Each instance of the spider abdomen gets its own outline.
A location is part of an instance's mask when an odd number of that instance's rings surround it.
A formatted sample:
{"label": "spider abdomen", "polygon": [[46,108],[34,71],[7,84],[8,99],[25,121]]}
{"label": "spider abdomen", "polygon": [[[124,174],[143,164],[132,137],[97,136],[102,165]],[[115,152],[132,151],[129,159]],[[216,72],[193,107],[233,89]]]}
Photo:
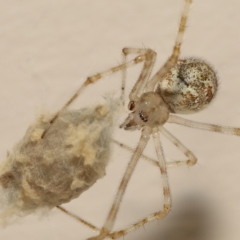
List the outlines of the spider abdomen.
{"label": "spider abdomen", "polygon": [[198,111],[204,108],[209,105],[209,104],[216,94],[218,85],[217,77],[215,72],[209,64],[202,60],[193,58],[186,58],[188,59],[179,60],[176,66],[171,69],[164,77],[159,83],[158,90],[157,90],[164,100],[169,106],[174,113],[190,113]]}

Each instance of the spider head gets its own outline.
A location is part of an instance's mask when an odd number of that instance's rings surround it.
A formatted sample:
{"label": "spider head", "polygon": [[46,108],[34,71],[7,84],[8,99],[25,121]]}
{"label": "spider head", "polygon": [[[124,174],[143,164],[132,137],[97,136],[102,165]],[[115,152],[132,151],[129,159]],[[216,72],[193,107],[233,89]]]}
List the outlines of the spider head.
{"label": "spider head", "polygon": [[124,128],[126,130],[131,130],[140,129],[144,126],[148,126],[152,128],[155,127],[162,125],[166,122],[169,116],[169,109],[166,103],[164,102],[159,94],[154,92],[149,92],[142,94],[139,99],[135,101],[131,100],[129,103],[128,107],[131,112],[128,117],[120,127]]}

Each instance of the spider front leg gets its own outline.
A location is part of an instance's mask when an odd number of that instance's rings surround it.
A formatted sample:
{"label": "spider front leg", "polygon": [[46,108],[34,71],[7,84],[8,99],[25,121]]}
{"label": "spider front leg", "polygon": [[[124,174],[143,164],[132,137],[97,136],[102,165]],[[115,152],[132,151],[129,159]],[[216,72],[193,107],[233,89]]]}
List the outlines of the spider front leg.
{"label": "spider front leg", "polygon": [[[132,48],[125,48],[122,50],[123,54],[123,64],[126,64],[127,58],[128,55],[132,54],[136,54],[145,56],[145,59],[143,67],[137,81],[136,82],[129,96],[130,100],[137,100],[136,98],[141,95],[144,91],[144,89],[150,77],[150,75],[156,59],[156,52],[150,49]],[[126,76],[126,68],[123,69],[122,82],[122,89],[124,89]]]}
{"label": "spider front leg", "polygon": [[[85,88],[101,79],[105,77],[113,74],[116,72],[121,71],[127,68],[135,65],[142,62],[145,62],[147,56],[144,54],[138,56],[137,57],[130,61],[112,68],[103,72],[96,74],[87,78],[83,84],[81,86],[75,93],[65,104],[52,118],[49,123],[50,123],[48,127],[46,128],[41,137],[44,138],[44,137],[46,133],[62,112],[64,112],[76,99],[85,89]],[[123,94],[124,90],[122,93]]]}
{"label": "spider front leg", "polygon": [[171,206],[171,198],[169,185],[167,173],[167,168],[165,158],[163,152],[162,145],[160,139],[159,132],[158,128],[154,128],[152,131],[152,135],[154,142],[155,147],[160,170],[161,174],[163,190],[164,199],[163,206],[163,210],[156,212],[141,220],[137,222],[131,226],[125,229],[118,231],[112,233],[108,235],[110,238],[115,239],[125,235],[130,232],[137,229],[142,226],[151,221],[158,219],[160,219],[166,216],[170,210]]}
{"label": "spider front leg", "polygon": [[152,132],[151,128],[146,127],[142,129],[142,132],[141,137],[135,152],[134,153],[130,161],[121,181],[116,194],[111,208],[109,212],[106,220],[98,236],[91,238],[87,239],[90,240],[102,240],[109,235],[116,219],[117,214],[124,194],[129,181],[135,168],[138,161],[149,139]]}

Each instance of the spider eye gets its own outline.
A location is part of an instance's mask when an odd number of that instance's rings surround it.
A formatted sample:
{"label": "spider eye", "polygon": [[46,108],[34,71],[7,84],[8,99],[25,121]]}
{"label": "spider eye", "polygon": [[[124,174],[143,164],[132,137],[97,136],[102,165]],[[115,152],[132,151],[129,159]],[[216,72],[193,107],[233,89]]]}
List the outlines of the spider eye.
{"label": "spider eye", "polygon": [[132,111],[135,107],[135,102],[134,101],[130,101],[128,107],[128,109]]}

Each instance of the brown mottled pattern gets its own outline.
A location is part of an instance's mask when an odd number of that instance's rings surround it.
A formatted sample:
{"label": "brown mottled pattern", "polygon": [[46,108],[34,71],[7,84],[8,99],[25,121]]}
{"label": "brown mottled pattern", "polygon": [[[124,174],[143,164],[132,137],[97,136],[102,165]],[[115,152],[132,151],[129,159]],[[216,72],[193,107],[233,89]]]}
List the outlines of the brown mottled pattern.
{"label": "brown mottled pattern", "polygon": [[209,105],[212,100],[216,94],[218,85],[217,78],[215,73],[211,66],[204,61],[199,59],[191,58],[186,58],[178,61],[177,65],[170,69],[170,71],[165,75],[163,79],[159,81],[158,91],[165,101],[167,103],[168,103],[173,112],[178,113],[189,113],[198,111]]}

